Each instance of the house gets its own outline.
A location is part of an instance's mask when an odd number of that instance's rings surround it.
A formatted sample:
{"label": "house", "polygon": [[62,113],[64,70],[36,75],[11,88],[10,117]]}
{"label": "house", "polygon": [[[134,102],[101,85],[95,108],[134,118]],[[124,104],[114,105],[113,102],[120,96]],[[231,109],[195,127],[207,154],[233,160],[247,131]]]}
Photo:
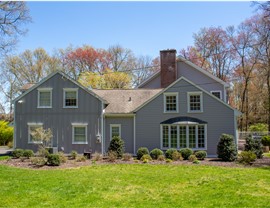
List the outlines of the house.
{"label": "house", "polygon": [[53,139],[52,146],[57,150],[61,150],[69,153],[72,149],[81,153],[89,149],[105,154],[107,150],[112,137],[118,135],[125,141],[125,152],[136,154],[138,147],[158,148],[165,150],[169,148],[181,148],[188,147],[194,150],[205,150],[210,158],[216,156],[216,150],[220,135],[224,133],[234,135],[237,143],[237,131],[236,118],[240,113],[227,104],[226,92],[229,85],[206,71],[181,57],[176,57],[176,50],[164,50],[160,52],[161,69],[146,80],[136,89],[126,90],[97,90],[87,89],[61,72],[55,72],[35,85],[29,85],[29,89],[15,99],[15,125],[14,144],[16,148],[32,149],[36,150],[37,146],[33,140],[30,132],[39,127],[50,128],[53,133]]}

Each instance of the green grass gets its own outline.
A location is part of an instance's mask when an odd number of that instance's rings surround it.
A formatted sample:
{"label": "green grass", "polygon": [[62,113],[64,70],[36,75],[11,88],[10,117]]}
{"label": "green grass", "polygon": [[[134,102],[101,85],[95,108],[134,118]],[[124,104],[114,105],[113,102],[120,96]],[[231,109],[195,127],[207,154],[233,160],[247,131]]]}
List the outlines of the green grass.
{"label": "green grass", "polygon": [[6,160],[12,157],[8,156],[0,156],[0,160]]}
{"label": "green grass", "polygon": [[92,207],[208,207],[269,207],[270,189],[270,168],[230,168],[209,166],[191,165],[180,165],[182,166],[171,165],[132,164],[134,165],[96,165],[74,169],[50,170],[33,170],[14,168],[0,165],[0,207]]}

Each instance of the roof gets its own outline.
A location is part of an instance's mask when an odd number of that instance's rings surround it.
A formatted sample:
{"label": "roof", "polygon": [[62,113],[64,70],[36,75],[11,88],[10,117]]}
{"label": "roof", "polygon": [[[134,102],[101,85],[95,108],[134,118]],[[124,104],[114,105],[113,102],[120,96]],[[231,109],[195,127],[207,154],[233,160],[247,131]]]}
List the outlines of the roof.
{"label": "roof", "polygon": [[34,83],[28,83],[24,85],[19,89],[22,91],[26,91],[31,88],[31,87],[35,85]]}
{"label": "roof", "polygon": [[104,99],[109,103],[108,105],[105,109],[105,113],[108,114],[131,113],[133,113],[134,110],[143,104],[150,99],[163,90],[164,89],[133,89],[127,90],[113,89],[111,90],[92,90],[93,92],[99,96]]}
{"label": "roof", "polygon": [[103,99],[93,92],[91,91],[93,90],[89,90],[80,84],[76,81],[69,77],[68,75],[61,71],[56,71],[52,73],[51,74],[44,78],[38,83],[31,86],[30,86],[31,84],[27,85],[29,86],[24,85],[24,86],[29,87],[26,92],[25,92],[13,100],[14,103],[29,93],[33,90],[35,89],[48,80],[54,76],[54,75],[59,74],[75,84],[79,87],[84,90],[88,93],[99,99],[101,101],[105,103],[107,103],[107,101]]}

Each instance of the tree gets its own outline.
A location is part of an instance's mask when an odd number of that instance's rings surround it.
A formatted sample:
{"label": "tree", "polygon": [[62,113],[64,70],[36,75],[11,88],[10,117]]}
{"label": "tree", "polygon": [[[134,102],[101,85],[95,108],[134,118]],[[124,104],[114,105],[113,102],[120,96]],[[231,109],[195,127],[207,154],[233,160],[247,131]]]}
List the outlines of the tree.
{"label": "tree", "polygon": [[24,26],[31,21],[31,19],[29,15],[29,11],[27,7],[25,2],[19,1],[3,1],[1,2],[0,3],[0,53],[5,53],[10,51],[16,44],[20,35],[24,35],[27,31]]}
{"label": "tree", "polygon": [[43,128],[43,127],[39,127],[41,128],[38,128],[31,132],[30,133],[33,138],[34,141],[39,142],[40,142],[39,144],[42,148],[49,147],[51,146],[51,142],[52,138],[53,137],[52,132],[50,128],[46,129]]}

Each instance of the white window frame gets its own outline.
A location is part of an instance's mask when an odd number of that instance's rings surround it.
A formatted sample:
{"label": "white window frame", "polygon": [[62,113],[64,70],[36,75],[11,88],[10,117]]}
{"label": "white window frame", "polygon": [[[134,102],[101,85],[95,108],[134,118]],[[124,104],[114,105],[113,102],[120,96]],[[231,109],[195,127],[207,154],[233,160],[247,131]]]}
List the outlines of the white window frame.
{"label": "white window frame", "polygon": [[[88,124],[86,123],[72,123],[72,144],[88,144],[88,136],[87,138],[88,132]],[[74,141],[75,135],[74,136],[75,132],[75,128],[78,127],[84,127],[85,129],[85,135],[86,139],[85,137],[85,142],[80,142]]]}
{"label": "white window frame", "polygon": [[[78,88],[63,88],[63,108],[78,108],[78,101],[79,103],[78,98]],[[66,101],[65,103],[66,97],[66,92],[76,92],[76,106],[66,106]]]}
{"label": "white window frame", "polygon": [[[163,93],[163,97],[164,109],[163,108],[164,112],[165,113],[178,113],[179,109],[179,103],[178,96],[178,92],[165,92],[167,93]],[[165,110],[168,108],[166,108],[167,104],[166,99],[167,96],[176,96],[176,111],[169,111]]]}
{"label": "white window frame", "polygon": [[[189,126],[195,126],[196,138],[196,147],[191,149],[195,151],[198,150],[207,150],[207,124],[199,124],[183,125],[165,124],[161,124],[160,127],[160,147],[162,150],[166,150],[171,148],[171,126],[177,126],[177,148],[175,149],[182,149],[182,147],[180,147],[180,129],[179,131],[180,126],[186,126],[186,148],[190,148],[189,145]],[[204,126],[204,137],[205,147],[203,148],[199,148],[198,145],[198,126]],[[163,126],[168,126],[168,131],[169,139],[168,144],[169,142],[169,147],[163,147]]]}
{"label": "white window frame", "polygon": [[213,93],[219,92],[220,94],[220,98],[218,98],[222,100],[222,91],[220,90],[213,90],[215,91],[210,91],[211,94],[217,98],[219,97],[216,97]]}
{"label": "white window frame", "polygon": [[31,141],[31,135],[30,132],[31,134],[31,129],[29,128],[33,127],[37,127],[38,128],[43,127],[43,123],[27,123],[28,127],[28,144],[39,144],[43,142],[39,141],[41,142],[37,141]]}
{"label": "white window frame", "polygon": [[[187,92],[187,101],[188,99],[187,105],[188,113],[203,113],[203,94],[200,90],[199,92]],[[200,110],[190,110],[190,96],[192,95],[199,95],[200,97]]]}
{"label": "white window frame", "polygon": [[[36,89],[38,90],[38,104],[37,108],[52,108],[52,88],[40,88]],[[50,105],[48,106],[41,106],[40,103],[40,92],[49,92],[50,94]]]}
{"label": "white window frame", "polygon": [[118,127],[119,129],[119,137],[122,138],[121,135],[121,124],[110,124],[110,140],[112,140],[112,128],[114,127]]}

